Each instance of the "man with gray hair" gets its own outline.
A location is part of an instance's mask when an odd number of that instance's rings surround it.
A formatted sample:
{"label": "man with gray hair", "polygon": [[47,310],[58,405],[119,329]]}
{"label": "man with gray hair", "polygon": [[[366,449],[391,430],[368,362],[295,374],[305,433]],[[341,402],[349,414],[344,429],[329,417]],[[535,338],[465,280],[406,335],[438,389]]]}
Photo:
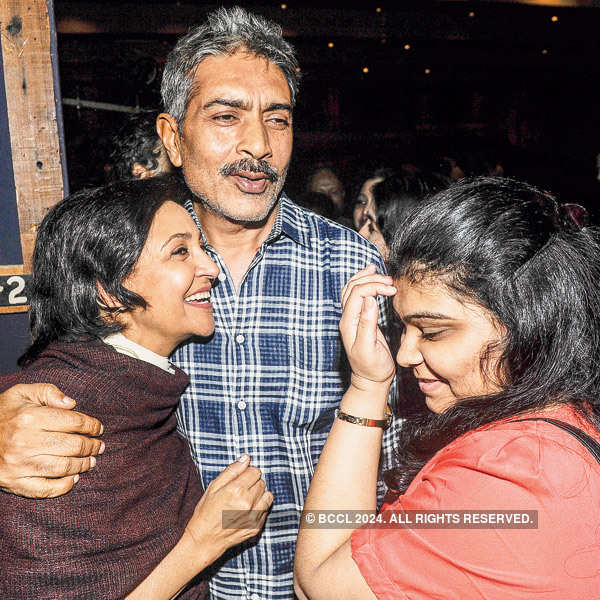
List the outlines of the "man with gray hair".
{"label": "man with gray hair", "polygon": [[[292,47],[284,40],[279,26],[238,8],[211,12],[206,23],[181,38],[166,61],[162,89],[165,112],[158,116],[157,128],[172,164],[180,168],[197,201],[187,207],[200,228],[205,250],[222,270],[212,293],[216,328],[213,339],[184,344],[172,360],[191,376],[191,385],[183,396],[178,416],[181,431],[188,439],[205,487],[228,464],[244,452],[250,455],[274,495],[274,506],[260,538],[228,554],[212,576],[212,598],[293,598],[293,556],[299,521],[310,480],[345,387],[342,349],[338,332],[342,287],[355,272],[373,263],[382,271],[384,263],[375,248],[356,233],[294,205],[282,191],[292,152],[292,111],[298,88],[298,67]],[[89,468],[89,454],[97,454],[99,446],[89,445],[84,434],[98,431],[98,424],[80,416],[68,422],[69,411],[30,406],[42,392],[24,390],[0,395],[0,486],[6,490],[32,496],[61,494],[73,485],[73,475]],[[53,465],[50,473],[56,480],[43,479],[49,475],[47,451],[40,449],[33,424],[44,432],[69,431],[52,438],[52,454],[71,457],[68,471]],[[29,397],[28,420],[14,417],[22,397]],[[60,403],[45,389],[46,403],[58,407]],[[382,422],[384,415],[359,415]]]}

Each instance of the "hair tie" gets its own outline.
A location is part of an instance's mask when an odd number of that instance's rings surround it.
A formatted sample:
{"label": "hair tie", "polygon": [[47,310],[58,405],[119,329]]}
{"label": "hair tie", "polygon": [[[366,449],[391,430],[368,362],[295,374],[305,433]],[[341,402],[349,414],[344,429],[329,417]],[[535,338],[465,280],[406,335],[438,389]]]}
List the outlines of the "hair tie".
{"label": "hair tie", "polygon": [[585,227],[589,226],[589,214],[586,208],[579,204],[569,203],[559,205],[558,218],[558,226],[561,231],[572,232],[578,232]]}

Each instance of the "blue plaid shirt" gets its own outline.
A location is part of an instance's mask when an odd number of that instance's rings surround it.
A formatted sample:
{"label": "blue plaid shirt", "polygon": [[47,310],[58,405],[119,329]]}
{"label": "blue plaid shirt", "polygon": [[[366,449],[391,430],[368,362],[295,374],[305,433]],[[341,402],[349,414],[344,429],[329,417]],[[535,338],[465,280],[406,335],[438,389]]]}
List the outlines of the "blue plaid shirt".
{"label": "blue plaid shirt", "polygon": [[[293,598],[293,559],[299,521],[309,484],[347,382],[342,374],[343,352],[338,327],[341,311],[340,289],[355,272],[374,262],[383,273],[383,261],[374,246],[354,232],[303,209],[282,196],[273,230],[257,252],[237,292],[223,260],[208,243],[204,248],[221,270],[218,283],[212,290],[216,333],[208,343],[189,343],[177,351],[172,360],[191,376],[191,384],[182,398],[178,415],[181,432],[187,437],[204,486],[208,485],[225,467],[244,453],[250,454],[252,464],[261,469],[268,488],[274,495],[274,503],[259,541],[232,550],[218,566],[211,583],[211,597],[220,599],[245,598],[251,599]],[[198,224],[191,201],[187,208]]]}

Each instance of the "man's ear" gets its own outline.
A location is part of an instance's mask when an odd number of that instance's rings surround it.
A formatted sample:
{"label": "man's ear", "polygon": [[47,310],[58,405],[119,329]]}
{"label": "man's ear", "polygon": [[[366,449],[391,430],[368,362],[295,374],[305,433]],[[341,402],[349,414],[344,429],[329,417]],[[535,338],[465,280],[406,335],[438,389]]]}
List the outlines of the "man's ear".
{"label": "man's ear", "polygon": [[111,295],[107,292],[98,280],[96,283],[97,288],[97,292],[98,304],[102,310],[111,309],[111,312],[120,312],[119,309],[123,310],[124,309],[123,305],[119,302]]}
{"label": "man's ear", "polygon": [[180,136],[177,122],[169,113],[160,113],[157,117],[156,126],[157,132],[167,152],[170,162],[176,167],[182,167],[182,160],[180,146]]}

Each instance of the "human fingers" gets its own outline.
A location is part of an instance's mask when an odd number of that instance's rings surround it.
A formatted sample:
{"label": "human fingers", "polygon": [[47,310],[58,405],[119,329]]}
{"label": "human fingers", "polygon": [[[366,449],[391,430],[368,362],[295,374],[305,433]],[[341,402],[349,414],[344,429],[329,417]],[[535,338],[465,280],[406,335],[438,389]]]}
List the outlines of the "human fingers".
{"label": "human fingers", "polygon": [[253,512],[255,516],[256,526],[259,532],[264,525],[268,514],[273,502],[273,494],[269,490],[265,490],[254,507]]}
{"label": "human fingers", "polygon": [[[254,504],[264,491],[265,487],[263,481],[262,488],[260,483],[261,479],[261,471],[254,467],[249,467],[246,471],[217,490],[211,491],[211,495],[223,510],[233,511],[234,518],[244,520],[252,517],[251,512]],[[254,487],[258,482],[258,487]]]}
{"label": "human fingers", "polygon": [[67,433],[73,433],[92,436],[98,436],[102,434],[104,430],[102,423],[97,419],[83,413],[75,411],[49,407],[40,410],[34,413],[35,421],[39,428],[44,431],[51,431]]}
{"label": "human fingers", "polygon": [[227,466],[209,485],[207,489],[211,489],[214,492],[229,484],[230,482],[234,480],[247,469],[250,463],[250,458],[247,454],[243,454],[235,461]]}
{"label": "human fingers", "polygon": [[0,462],[0,480],[5,489],[18,493],[14,486],[18,480],[25,477],[48,478],[60,478],[87,471],[95,466],[96,462],[95,456],[104,452],[104,444],[101,440],[70,434],[52,433],[38,434],[33,440],[27,436],[15,434],[8,448],[2,455]]}
{"label": "human fingers", "polygon": [[262,493],[257,497],[253,505],[252,510],[259,517],[261,517],[263,512],[265,517],[273,503],[274,499],[273,493],[270,490],[266,489],[266,484],[262,489]]}
{"label": "human fingers", "polygon": [[233,483],[239,488],[248,490],[252,488],[255,484],[261,480],[262,476],[262,472],[258,468],[253,466],[249,466],[246,470],[237,477]]}
{"label": "human fingers", "polygon": [[62,392],[53,384],[37,383],[35,384],[18,384],[13,387],[13,393],[27,400],[38,404],[42,406],[71,409],[76,405],[75,401],[67,396]]}
{"label": "human fingers", "polygon": [[350,335],[353,341],[354,337],[351,333],[355,331],[358,324],[363,303],[365,297],[374,297],[378,295],[393,296],[396,292],[396,288],[389,283],[392,279],[377,275],[365,279],[361,282],[356,284],[348,291],[343,301],[343,310],[342,317],[340,321],[340,329],[343,334]]}
{"label": "human fingers", "polygon": [[368,351],[370,349],[374,352],[377,342],[378,314],[377,302],[374,297],[370,296],[363,297],[362,305],[356,330],[356,334],[354,343],[355,345]]}
{"label": "human fingers", "polygon": [[274,497],[272,492],[268,490],[265,490],[255,505],[255,509],[260,511],[261,510],[268,511],[274,501]]}
{"label": "human fingers", "polygon": [[351,287],[354,283],[359,282],[364,279],[376,276],[384,278],[389,281],[391,281],[391,277],[383,273],[378,273],[376,269],[376,265],[372,264],[354,274],[345,284],[343,289],[346,288]]}
{"label": "human fingers", "polygon": [[94,436],[103,434],[103,427],[100,421],[82,413],[66,409],[45,407],[27,404],[16,409],[6,418],[10,420],[10,430],[3,433],[12,438],[18,435],[29,436],[28,443],[36,442],[41,432],[73,433]]}
{"label": "human fingers", "polygon": [[375,274],[377,268],[375,264],[370,264],[365,267],[354,274],[346,283],[346,285],[351,282],[364,276],[367,275]]}
{"label": "human fingers", "polygon": [[51,498],[63,495],[70,491],[79,479],[79,475],[74,475],[61,478],[50,479],[39,477],[23,477],[16,480],[8,489],[0,485],[0,488],[14,494],[29,498]]}
{"label": "human fingers", "polygon": [[264,523],[267,514],[273,502],[273,495],[271,491],[264,489],[248,509],[240,509],[232,511],[228,511],[224,521],[228,526],[228,528],[247,529],[257,528],[260,529]]}
{"label": "human fingers", "polygon": [[376,265],[370,264],[366,267],[365,267],[354,274],[345,284],[342,289],[342,293],[348,286],[352,282],[365,276],[372,275],[376,273]]}
{"label": "human fingers", "polygon": [[[64,429],[69,430],[78,428],[85,432],[97,433],[103,429],[99,421],[69,410],[32,405],[27,400],[24,406],[20,400],[11,401],[12,409],[7,410],[7,404],[3,413],[7,416],[3,422],[0,414],[0,485],[7,491],[19,493],[19,481],[25,477],[64,477],[88,470],[92,465],[91,457],[104,451],[104,443],[98,439],[76,434],[64,433],[56,430]],[[34,483],[31,488],[25,487],[26,495],[37,497],[49,493],[44,487]],[[66,484],[54,484],[48,488],[55,496],[63,492]]]}
{"label": "human fingers", "polygon": [[45,478],[62,478],[74,475],[88,471],[96,466],[98,460],[93,456],[89,456],[84,458],[63,456],[37,456],[29,462],[25,468],[30,476]]}
{"label": "human fingers", "polygon": [[241,523],[236,527],[231,527],[232,532],[231,537],[227,546],[231,547],[258,536],[263,528],[267,517],[267,511],[251,511],[254,516],[252,520],[247,520]]}
{"label": "human fingers", "polygon": [[342,290],[341,298],[342,302],[342,307],[344,307],[353,290],[358,286],[362,286],[369,283],[379,283],[388,286],[393,287],[393,281],[390,276],[374,273],[370,273],[360,277],[356,277],[348,281]]}
{"label": "human fingers", "polygon": [[[273,494],[267,489],[264,480],[261,479],[247,492],[251,497],[247,499],[247,508],[237,511],[239,518],[237,525],[241,528],[262,527],[262,523],[266,517],[266,513],[269,509],[273,501]],[[239,499],[243,502],[246,502],[246,500]]]}
{"label": "human fingers", "polygon": [[266,490],[266,483],[264,479],[261,478],[248,488],[251,497],[251,501],[254,505],[257,500],[261,498],[263,494]]}
{"label": "human fingers", "polygon": [[[50,432],[43,432],[37,436],[35,447],[29,442],[29,450],[28,454],[33,457],[47,455],[55,457],[84,457],[95,456],[104,452],[105,446],[104,442],[100,439],[69,433],[65,433],[52,431]],[[24,436],[15,441],[19,445],[28,444]],[[23,448],[23,452],[27,453],[27,448]]]}

